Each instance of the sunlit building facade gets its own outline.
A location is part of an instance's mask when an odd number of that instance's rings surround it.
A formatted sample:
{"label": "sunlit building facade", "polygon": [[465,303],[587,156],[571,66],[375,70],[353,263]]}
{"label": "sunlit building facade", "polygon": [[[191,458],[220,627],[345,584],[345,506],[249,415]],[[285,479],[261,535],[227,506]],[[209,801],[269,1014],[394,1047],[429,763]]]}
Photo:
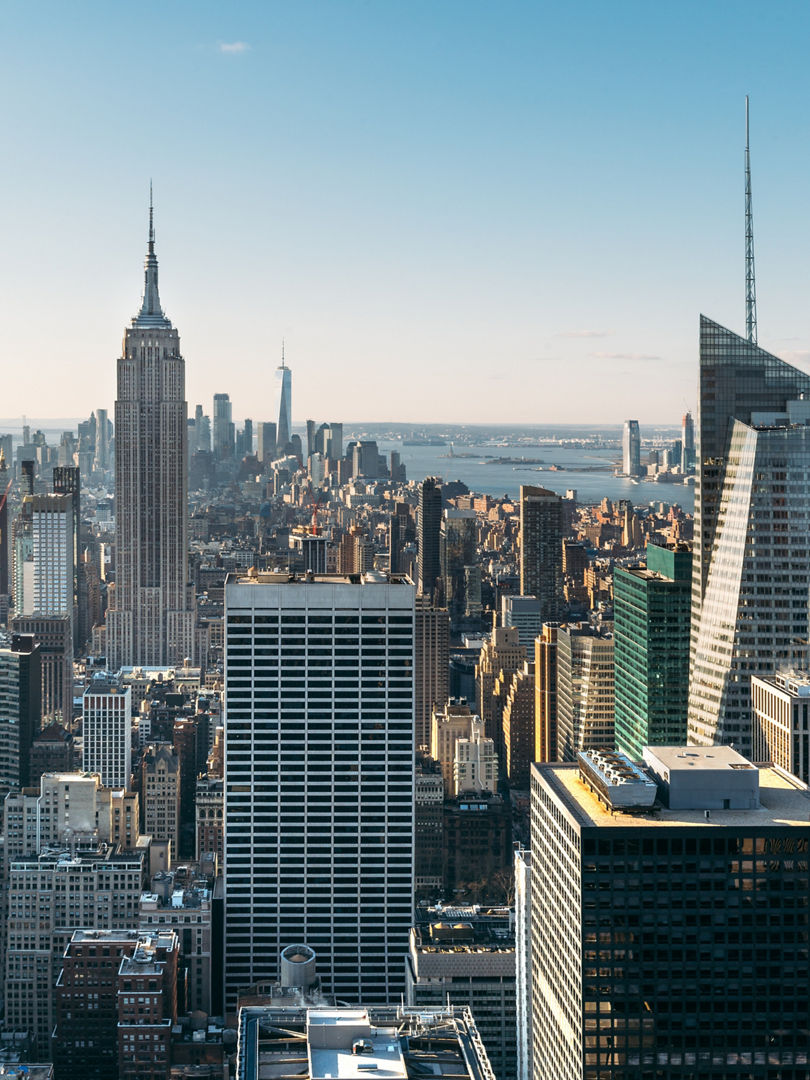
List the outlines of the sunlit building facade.
{"label": "sunlit building facade", "polygon": [[732,743],[743,753],[751,754],[751,675],[767,675],[794,655],[797,640],[807,640],[810,620],[810,377],[704,317],[701,323],[701,398],[698,479],[696,490],[688,740],[697,744]]}

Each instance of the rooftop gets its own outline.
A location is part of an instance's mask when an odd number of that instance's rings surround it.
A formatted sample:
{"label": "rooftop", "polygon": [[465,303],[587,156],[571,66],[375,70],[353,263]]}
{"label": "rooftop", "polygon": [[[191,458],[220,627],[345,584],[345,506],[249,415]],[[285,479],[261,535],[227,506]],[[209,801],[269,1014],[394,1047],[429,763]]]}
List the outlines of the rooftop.
{"label": "rooftop", "polygon": [[114,694],[125,695],[130,688],[124,686],[121,679],[115,674],[109,673],[96,673],[84,691],[84,696],[91,695],[110,695]]}
{"label": "rooftop", "polygon": [[[635,810],[631,813],[608,809],[583,781],[577,764],[541,764],[532,767],[536,775],[542,778],[570,820],[578,827],[644,828],[649,827],[698,826],[708,828],[723,827],[757,829],[790,826],[810,827],[810,791],[802,782],[776,766],[765,764],[754,766],[759,772],[759,808],[743,810],[711,810],[709,818],[703,809],[671,810],[656,802],[654,807],[644,812]],[[706,749],[709,753],[731,748],[711,747]],[[688,751],[698,751],[698,747],[689,747]],[[658,755],[663,748],[655,748]]]}
{"label": "rooftop", "polygon": [[779,670],[770,676],[759,676],[759,681],[776,687],[792,695],[800,697],[810,697],[810,672],[806,669]]}
{"label": "rooftop", "polygon": [[95,942],[102,943],[116,941],[137,941],[141,935],[139,931],[135,930],[92,930],[78,929],[73,932],[71,940],[75,942]]}
{"label": "rooftop", "polygon": [[685,747],[673,746],[657,746],[650,749],[655,758],[666,768],[673,770],[683,769],[714,772],[719,770],[732,769],[752,770],[758,768],[732,747],[719,745],[710,747],[690,746]]}
{"label": "rooftop", "polygon": [[380,573],[373,571],[362,574],[316,574],[309,572],[298,574],[287,572],[258,572],[252,568],[245,574],[229,574],[226,584],[253,585],[259,584],[268,585],[309,584],[315,583],[332,585],[339,584],[375,584],[414,585],[408,575]]}
{"label": "rooftop", "polygon": [[469,1009],[454,1007],[443,1010],[420,1010],[389,1006],[364,1008],[294,1008],[248,1007],[239,1010],[236,1080],[274,1080],[294,1075],[304,1080],[358,1080],[369,1075],[398,1080],[428,1076],[475,1080],[496,1080]]}

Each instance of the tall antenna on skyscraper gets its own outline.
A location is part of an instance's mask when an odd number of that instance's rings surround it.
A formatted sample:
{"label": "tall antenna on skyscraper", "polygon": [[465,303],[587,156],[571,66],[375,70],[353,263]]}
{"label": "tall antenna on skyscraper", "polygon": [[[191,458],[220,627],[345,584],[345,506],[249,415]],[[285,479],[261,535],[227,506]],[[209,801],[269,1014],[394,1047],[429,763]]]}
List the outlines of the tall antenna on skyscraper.
{"label": "tall antenna on skyscraper", "polygon": [[749,133],[749,98],[746,94],[745,103],[746,131],[745,156],[745,269],[746,291],[746,334],[748,341],[757,344],[757,320],[753,228]]}

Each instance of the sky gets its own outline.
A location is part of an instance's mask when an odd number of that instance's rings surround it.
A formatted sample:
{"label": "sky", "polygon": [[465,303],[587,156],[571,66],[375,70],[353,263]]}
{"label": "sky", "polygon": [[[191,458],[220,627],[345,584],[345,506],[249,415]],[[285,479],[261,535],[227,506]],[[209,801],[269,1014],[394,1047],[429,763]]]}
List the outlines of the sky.
{"label": "sky", "polygon": [[744,332],[744,96],[751,96],[752,171],[760,345],[803,368],[810,366],[810,221],[807,178],[810,173],[810,5],[784,2],[543,2],[539,0],[318,0],[132,3],[4,1],[0,13],[4,164],[1,174],[4,255],[0,263],[0,416],[80,416],[114,403],[116,356],[142,290],[149,183],[153,179],[161,299],[181,338],[189,407],[228,391],[236,418],[272,419],[272,369],[279,364],[282,339],[293,375],[293,419],[355,421],[537,423],[675,422],[696,401],[699,312]]}

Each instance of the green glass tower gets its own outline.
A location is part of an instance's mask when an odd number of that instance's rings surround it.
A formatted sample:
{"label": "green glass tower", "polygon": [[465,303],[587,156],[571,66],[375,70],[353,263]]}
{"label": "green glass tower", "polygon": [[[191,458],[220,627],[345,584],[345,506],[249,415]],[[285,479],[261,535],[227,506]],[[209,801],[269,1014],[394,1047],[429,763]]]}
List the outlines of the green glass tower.
{"label": "green glass tower", "polygon": [[686,548],[674,550],[649,544],[646,566],[630,569],[616,568],[614,575],[615,745],[634,760],[641,760],[644,745],[685,745],[687,729],[692,552]]}

